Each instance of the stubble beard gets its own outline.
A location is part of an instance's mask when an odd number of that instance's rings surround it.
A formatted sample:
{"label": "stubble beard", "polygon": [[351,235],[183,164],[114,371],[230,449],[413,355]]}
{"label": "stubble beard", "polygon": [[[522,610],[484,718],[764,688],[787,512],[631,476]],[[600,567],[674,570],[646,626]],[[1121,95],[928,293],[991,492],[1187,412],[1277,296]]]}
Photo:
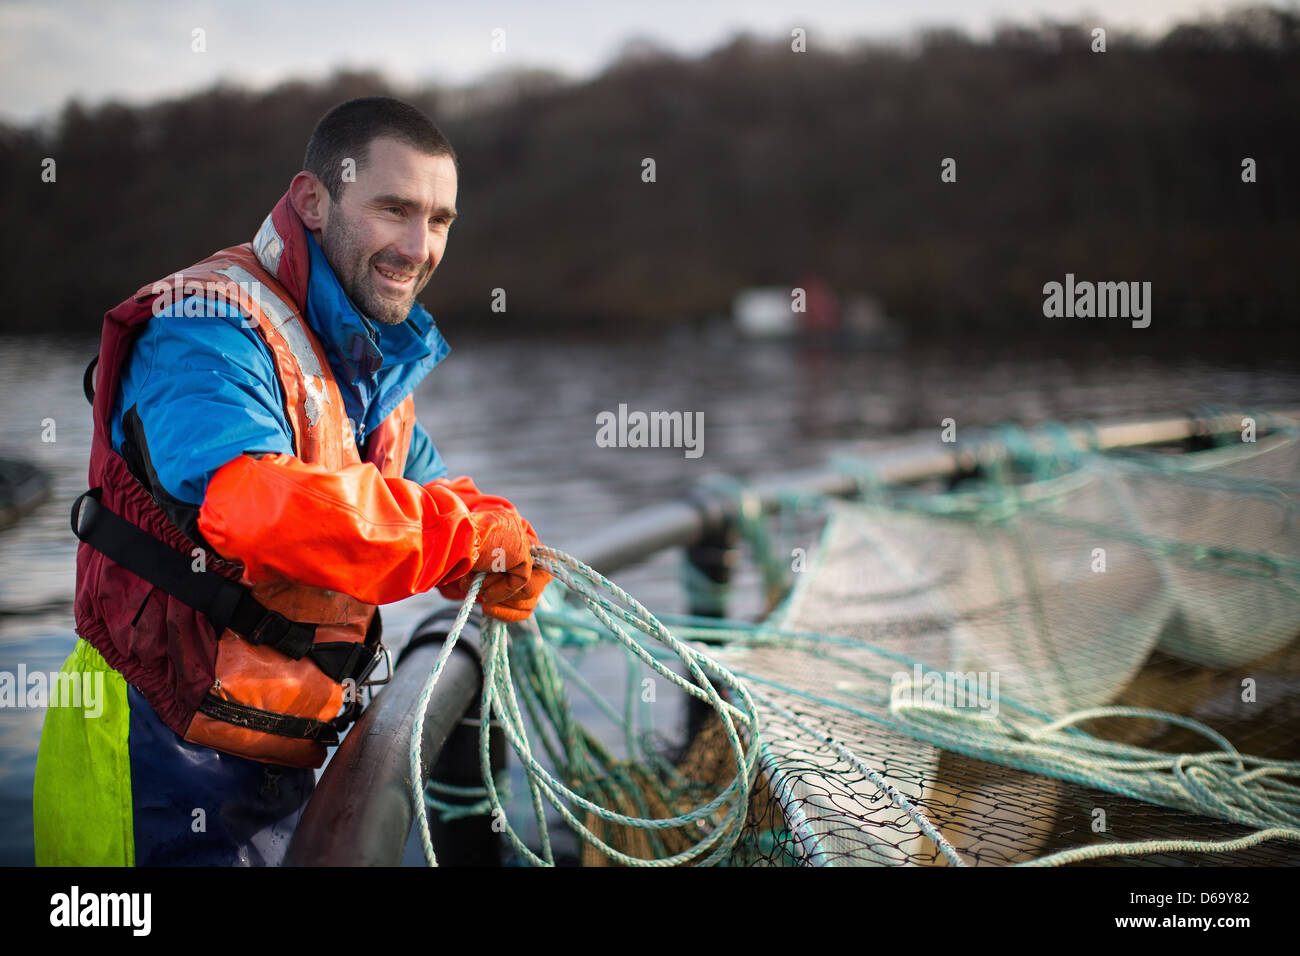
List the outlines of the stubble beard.
{"label": "stubble beard", "polygon": [[[322,234],[321,248],[345,292],[366,318],[389,326],[404,322],[414,305],[415,299],[427,284],[430,274],[413,281],[409,293],[400,300],[384,297],[374,287],[373,266],[379,264],[377,255],[364,259],[360,241],[348,220],[337,207],[327,221]],[[393,271],[405,271],[411,267],[404,263]]]}

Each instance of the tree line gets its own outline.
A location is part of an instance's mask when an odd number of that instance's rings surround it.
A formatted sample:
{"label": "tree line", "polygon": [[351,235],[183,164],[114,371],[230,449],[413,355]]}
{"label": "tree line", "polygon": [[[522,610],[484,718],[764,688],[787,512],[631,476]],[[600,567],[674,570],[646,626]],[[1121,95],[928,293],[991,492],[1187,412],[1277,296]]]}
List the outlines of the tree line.
{"label": "tree line", "polygon": [[[1096,322],[1044,316],[1044,284],[1066,279],[1152,283],[1153,330],[1292,332],[1299,289],[1300,15],[1282,9],[1256,8],[1178,27],[1153,40],[1110,31],[1102,53],[1090,23],[1004,26],[982,41],[951,30],[930,30],[908,45],[823,48],[814,32],[799,53],[789,37],[739,36],[703,57],[688,58],[639,42],[595,79],[575,83],[545,72],[503,73],[471,89],[395,88],[376,72],[343,72],[322,83],[289,82],[262,93],[227,85],[145,107],[68,105],[46,126],[0,127],[0,188],[7,220],[0,263],[8,293],[5,331],[96,331],[105,311],[139,287],[252,234],[297,170],[313,124],[328,108],[351,96],[387,93],[413,101],[438,121],[461,156],[460,212],[444,262],[421,298],[437,318],[483,330],[658,325],[725,314],[737,289],[818,277],[840,293],[870,292],[914,335],[977,331],[1009,337],[1046,331],[1096,331]],[[495,289],[504,289],[505,312],[493,312]]]}

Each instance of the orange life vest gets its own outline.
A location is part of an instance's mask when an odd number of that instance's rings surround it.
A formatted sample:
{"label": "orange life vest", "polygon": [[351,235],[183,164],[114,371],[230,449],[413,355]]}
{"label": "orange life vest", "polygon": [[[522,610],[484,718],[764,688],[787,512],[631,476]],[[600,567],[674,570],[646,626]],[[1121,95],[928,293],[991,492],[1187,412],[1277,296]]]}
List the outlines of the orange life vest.
{"label": "orange life vest", "polygon": [[[144,287],[106,316],[98,363],[89,491],[74,507],[74,530],[78,530],[77,632],[143,693],[165,723],[189,741],[255,760],[296,767],[320,767],[339,730],[359,713],[358,687],[378,661],[381,649],[378,609],[346,594],[284,580],[254,584],[243,577],[241,564],[207,553],[204,583],[225,596],[213,600],[226,611],[219,634],[211,608],[195,607],[188,579],[170,591],[155,569],[166,547],[187,563],[195,560],[198,548],[167,516],[111,445],[110,417],[124,361],[161,295],[178,304],[198,286],[238,307],[268,347],[281,386],[297,458],[333,471],[361,461],[342,397],[322,345],[282,281],[279,258],[284,245],[271,215],[253,242],[225,249],[190,268]],[[386,477],[402,476],[412,437],[415,410],[408,395],[368,438],[365,457]]]}

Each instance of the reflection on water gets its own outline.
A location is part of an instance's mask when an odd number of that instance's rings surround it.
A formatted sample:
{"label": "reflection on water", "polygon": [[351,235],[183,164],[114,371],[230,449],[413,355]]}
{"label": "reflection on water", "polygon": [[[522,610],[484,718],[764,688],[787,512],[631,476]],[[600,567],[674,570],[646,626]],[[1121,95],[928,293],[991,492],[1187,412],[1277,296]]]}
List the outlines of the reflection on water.
{"label": "reflection on water", "polygon": [[[453,474],[472,474],[481,488],[512,498],[547,542],[563,548],[636,508],[679,493],[705,474],[721,472],[747,476],[817,464],[846,441],[933,427],[948,416],[965,425],[1175,413],[1205,405],[1275,407],[1300,405],[1300,365],[1278,358],[1264,368],[1186,358],[1067,358],[1061,355],[972,354],[969,346],[935,345],[893,353],[802,351],[776,344],[744,344],[682,332],[661,340],[632,342],[476,343],[459,346],[416,392],[417,410]],[[74,584],[75,551],[67,517],[71,502],[85,487],[91,412],[81,392],[82,373],[97,343],[0,339],[0,455],[34,460],[55,475],[53,498],[21,525],[0,533],[0,671],[57,670],[75,642],[70,601]],[[9,708],[0,712],[0,864],[26,864],[32,861],[30,797],[42,712]],[[630,410],[703,412],[704,455],[693,459],[672,448],[600,448],[595,441],[599,412],[616,412],[622,403]],[[618,578],[654,611],[684,611],[676,580],[678,556],[664,555]],[[426,597],[385,608],[386,631],[403,640],[430,605]],[[48,603],[60,608],[33,616],[2,613]],[[46,419],[54,419],[55,442],[41,441]]]}

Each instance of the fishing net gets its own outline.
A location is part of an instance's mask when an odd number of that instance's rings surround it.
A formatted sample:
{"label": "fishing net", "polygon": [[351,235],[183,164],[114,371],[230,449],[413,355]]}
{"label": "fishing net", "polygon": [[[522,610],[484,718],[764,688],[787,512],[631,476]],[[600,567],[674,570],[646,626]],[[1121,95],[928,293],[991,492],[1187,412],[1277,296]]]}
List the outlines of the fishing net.
{"label": "fishing net", "polygon": [[[776,598],[783,575],[791,586],[778,608],[757,624],[699,617],[656,617],[599,575],[555,551],[539,557],[558,578],[526,631],[492,636],[493,695],[524,763],[540,834],[545,798],[579,836],[581,863],[677,861],[744,865],[980,865],[1094,863],[1256,865],[1300,863],[1300,438],[1286,429],[1259,439],[1190,453],[1091,454],[1010,432],[999,436],[1007,453],[947,487],[917,490],[885,487],[863,462],[850,462],[862,490],[854,501],[790,494],[770,519],[741,490],[738,513],[769,596]],[[628,665],[623,706],[604,703],[572,659],[612,638],[623,645]],[[692,696],[692,739],[676,750],[654,726],[652,684],[666,678]],[[591,696],[618,728],[621,752],[575,719],[572,697]],[[511,841],[531,863],[555,860],[549,839],[538,856],[511,827]],[[492,786],[485,810],[506,813]]]}
{"label": "fishing net", "polygon": [[[870,487],[865,501],[833,504],[814,562],[771,622],[785,632],[808,632],[755,646],[735,640],[717,648],[718,659],[758,689],[766,789],[757,792],[734,863],[948,864],[925,829],[863,771],[876,770],[970,865],[1024,862],[1070,848],[1121,841],[1228,840],[1252,831],[1222,818],[1214,796],[1135,784],[1131,797],[1102,788],[1091,759],[1046,773],[1026,768],[1022,754],[965,732],[995,716],[1041,722],[1097,707],[1151,709],[1191,718],[1218,732],[1244,754],[1284,761],[1300,757],[1300,526],[1300,442],[1291,434],[1181,457],[1160,455],[1013,461],[999,473],[939,495],[893,493]],[[1172,754],[1206,751],[1208,742],[1195,730],[1146,717],[1102,716],[1080,725],[1092,737]],[[1146,854],[1132,862],[1280,863],[1300,860],[1297,843],[1272,841],[1229,853]],[[1274,777],[1270,807],[1295,821],[1295,793]],[[938,729],[897,705],[902,701],[941,716]]]}

